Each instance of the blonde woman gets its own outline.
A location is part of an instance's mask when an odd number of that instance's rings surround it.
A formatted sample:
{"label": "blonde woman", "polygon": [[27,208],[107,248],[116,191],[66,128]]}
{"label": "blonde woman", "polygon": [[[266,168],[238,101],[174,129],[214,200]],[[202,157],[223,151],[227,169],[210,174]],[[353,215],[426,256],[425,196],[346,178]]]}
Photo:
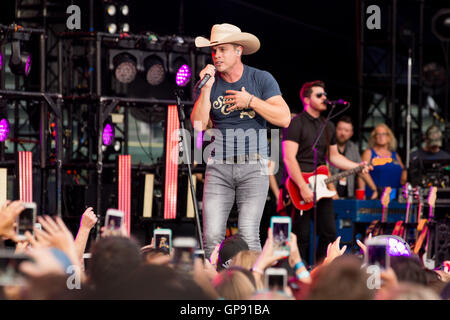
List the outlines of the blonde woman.
{"label": "blonde woman", "polygon": [[[376,126],[374,130],[371,133],[368,144],[369,148],[364,151],[362,155],[362,160],[368,162],[375,158],[385,158],[393,161],[381,166],[374,166],[374,170],[369,172],[376,186],[381,190],[385,187],[389,186],[394,189],[400,188],[406,181],[407,177],[407,173],[400,157],[396,152],[397,145],[397,141],[389,127],[383,123]],[[372,190],[366,186],[365,194],[367,198],[370,198],[372,194]]]}

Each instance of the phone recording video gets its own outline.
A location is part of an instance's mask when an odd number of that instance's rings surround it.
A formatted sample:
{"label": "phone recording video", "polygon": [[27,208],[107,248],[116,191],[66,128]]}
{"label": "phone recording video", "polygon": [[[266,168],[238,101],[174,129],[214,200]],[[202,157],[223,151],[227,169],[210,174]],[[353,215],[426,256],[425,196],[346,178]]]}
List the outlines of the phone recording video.
{"label": "phone recording video", "polygon": [[287,284],[287,270],[283,268],[268,268],[265,272],[265,284],[267,289],[271,291],[283,291],[285,288]]}
{"label": "phone recording video", "polygon": [[289,245],[291,229],[291,217],[283,217],[271,217],[271,228],[273,236],[274,246],[274,255],[278,256],[282,255],[287,257],[290,253],[290,249]]}
{"label": "phone recording video", "polygon": [[29,231],[33,236],[34,234],[33,226],[34,228],[36,221],[36,203],[32,202],[33,203],[22,203],[25,208],[19,215],[17,219],[17,225],[16,230],[17,236],[19,240],[26,240],[25,231]]}
{"label": "phone recording video", "polygon": [[366,242],[367,250],[367,254],[365,258],[367,265],[377,265],[382,269],[386,269],[390,267],[390,258],[388,250],[388,244],[387,239],[368,239]]}
{"label": "phone recording video", "polygon": [[173,260],[173,264],[175,269],[181,272],[188,273],[192,272],[194,267],[194,257],[195,257],[194,253],[197,246],[197,242],[195,238],[187,237],[179,237],[174,239],[173,244],[174,251]]}
{"label": "phone recording video", "polygon": [[123,212],[115,209],[108,209],[106,214],[105,223],[105,229],[104,233],[108,236],[112,236],[116,235],[117,236],[121,235],[121,230],[123,222],[124,214]]}
{"label": "phone recording video", "polygon": [[170,229],[155,229],[154,232],[154,247],[155,249],[159,249],[165,253],[169,255],[172,249],[172,233]]}

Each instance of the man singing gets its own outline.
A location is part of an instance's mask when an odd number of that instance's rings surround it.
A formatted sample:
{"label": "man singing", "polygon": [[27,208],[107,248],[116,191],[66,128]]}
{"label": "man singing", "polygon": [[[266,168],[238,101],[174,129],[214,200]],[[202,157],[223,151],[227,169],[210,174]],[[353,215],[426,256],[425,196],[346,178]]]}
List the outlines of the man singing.
{"label": "man singing", "polygon": [[212,27],[210,39],[198,36],[195,41],[196,47],[212,47],[212,58],[214,65],[207,65],[200,73],[200,80],[208,74],[212,77],[202,87],[191,115],[191,120],[196,130],[203,131],[211,124],[214,138],[212,158],[208,160],[205,175],[205,182],[203,198],[203,221],[205,253],[208,258],[215,246],[224,239],[228,217],[235,200],[239,211],[238,225],[239,233],[252,250],[261,250],[259,235],[259,226],[266,200],[269,185],[267,151],[266,120],[277,126],[287,128],[290,122],[290,112],[288,106],[282,97],[278,84],[270,73],[243,64],[241,56],[255,53],[261,47],[257,37],[249,33],[242,32],[238,27],[228,24],[217,24]]}

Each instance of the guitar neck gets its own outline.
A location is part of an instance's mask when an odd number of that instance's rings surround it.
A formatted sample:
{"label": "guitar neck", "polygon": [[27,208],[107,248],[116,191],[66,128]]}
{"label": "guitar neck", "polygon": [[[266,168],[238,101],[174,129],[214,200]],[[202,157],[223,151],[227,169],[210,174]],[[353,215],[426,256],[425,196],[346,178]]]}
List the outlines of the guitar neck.
{"label": "guitar neck", "polygon": [[388,206],[384,206],[383,204],[382,213],[382,222],[386,222],[387,221],[388,211]]}
{"label": "guitar neck", "polygon": [[342,172],[331,177],[325,180],[325,184],[332,183],[347,176],[361,172],[363,170],[364,166],[359,166],[352,169]]}

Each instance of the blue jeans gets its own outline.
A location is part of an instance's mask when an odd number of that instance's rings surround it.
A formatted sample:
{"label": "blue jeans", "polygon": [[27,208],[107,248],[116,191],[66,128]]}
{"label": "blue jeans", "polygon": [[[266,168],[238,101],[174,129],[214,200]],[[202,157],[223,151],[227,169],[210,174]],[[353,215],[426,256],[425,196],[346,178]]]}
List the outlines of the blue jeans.
{"label": "blue jeans", "polygon": [[224,240],[226,232],[227,221],[235,199],[239,213],[238,220],[238,227],[239,233],[247,243],[250,250],[261,250],[259,234],[259,227],[265,204],[268,192],[269,185],[268,166],[268,160],[264,159],[260,159],[250,163],[234,164],[219,164],[212,160],[208,161],[205,173],[205,181],[203,197],[203,239],[205,252],[205,256],[209,258],[216,245]]}

